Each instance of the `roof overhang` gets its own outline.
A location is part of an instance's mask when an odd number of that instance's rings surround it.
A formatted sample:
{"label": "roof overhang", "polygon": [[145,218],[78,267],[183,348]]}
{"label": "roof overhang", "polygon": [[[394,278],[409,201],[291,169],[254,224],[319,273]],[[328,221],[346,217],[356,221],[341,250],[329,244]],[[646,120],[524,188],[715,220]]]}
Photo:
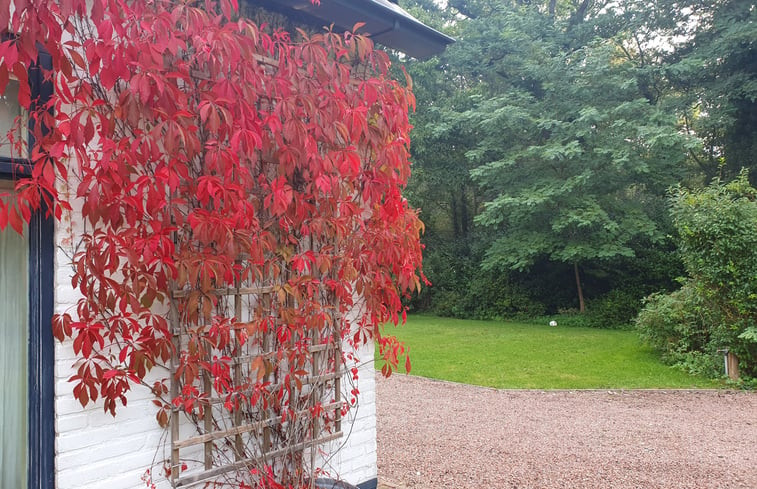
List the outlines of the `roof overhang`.
{"label": "roof overhang", "polygon": [[322,26],[334,25],[335,29],[341,31],[351,30],[356,23],[361,22],[365,23],[359,32],[369,35],[374,41],[392,49],[396,49],[410,56],[423,59],[442,52],[454,39],[424,24],[396,4],[388,0],[321,0],[319,5],[313,5],[310,0],[247,0],[253,3],[289,15],[311,24]]}

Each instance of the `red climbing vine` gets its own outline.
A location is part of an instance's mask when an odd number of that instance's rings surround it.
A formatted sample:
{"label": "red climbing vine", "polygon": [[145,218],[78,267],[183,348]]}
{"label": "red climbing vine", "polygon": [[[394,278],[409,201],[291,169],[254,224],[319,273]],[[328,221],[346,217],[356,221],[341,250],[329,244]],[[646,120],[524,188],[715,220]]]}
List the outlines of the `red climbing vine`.
{"label": "red climbing vine", "polygon": [[[171,380],[183,387],[171,397],[166,381],[151,382],[163,426],[177,409],[193,417],[210,404],[197,379],[211,379],[212,390],[230,412],[268,399],[282,418],[296,414],[291,391],[301,389],[314,340],[332,337],[356,345],[377,341],[388,376],[404,355],[404,346],[382,329],[385,322],[398,323],[405,312],[400,297],[421,287],[421,221],[400,194],[410,174],[408,110],[415,104],[412,92],[388,76],[389,58],[362,35],[329,31],[313,34],[270,31],[240,17],[236,0],[13,0],[0,5],[0,26],[5,26],[0,44],[0,95],[13,83],[18,83],[18,101],[28,114],[31,146],[21,138],[13,138],[14,154],[29,155],[29,173],[19,172],[13,196],[0,199],[0,230],[10,226],[20,233],[33,212],[45,210],[59,219],[66,213],[83,226],[73,257],[72,285],[81,295],[75,310],[54,317],[53,330],[59,340],[71,339],[77,357],[72,390],[83,406],[98,399],[113,415],[134,384],[145,383],[155,366],[173,364]],[[234,374],[234,355],[263,333],[273,333],[273,354],[254,359],[242,378]],[[239,287],[244,282],[262,292],[247,303],[247,314],[226,315],[228,305],[216,291]],[[253,469],[257,485],[299,485],[305,477],[296,470],[272,476],[280,467]],[[53,95],[44,101],[31,90],[27,75],[36,68],[53,87]],[[176,341],[178,323],[186,334],[186,341]],[[50,67],[39,64],[40,52],[50,57]],[[323,409],[313,403],[308,415],[317,417]],[[272,371],[283,376],[276,391]],[[346,353],[330,370],[339,372]]]}

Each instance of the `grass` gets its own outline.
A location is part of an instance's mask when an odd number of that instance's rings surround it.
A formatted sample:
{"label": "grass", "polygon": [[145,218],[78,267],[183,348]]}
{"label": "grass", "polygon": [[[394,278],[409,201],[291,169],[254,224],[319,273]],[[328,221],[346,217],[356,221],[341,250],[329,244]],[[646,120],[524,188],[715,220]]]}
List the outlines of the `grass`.
{"label": "grass", "polygon": [[715,381],[690,375],[661,363],[655,353],[641,344],[635,332],[574,327],[554,327],[516,322],[463,320],[416,315],[408,317],[407,324],[392,331],[410,348],[413,375],[496,388],[563,389],[610,388],[614,389],[653,388],[714,388],[720,385]]}

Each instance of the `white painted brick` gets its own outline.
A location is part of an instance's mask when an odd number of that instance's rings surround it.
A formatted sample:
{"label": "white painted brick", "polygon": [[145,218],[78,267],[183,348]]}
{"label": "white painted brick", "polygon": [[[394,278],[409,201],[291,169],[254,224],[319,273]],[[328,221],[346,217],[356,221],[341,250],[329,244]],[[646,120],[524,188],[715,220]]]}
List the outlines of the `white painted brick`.
{"label": "white painted brick", "polygon": [[[113,480],[119,479],[120,474],[131,472],[136,475],[142,473],[147,466],[152,462],[152,457],[144,452],[136,450],[115,458],[101,460],[93,459],[94,452],[90,451],[82,453],[75,467],[67,468],[58,468],[57,489],[78,489],[90,485],[94,487],[110,488]],[[132,488],[145,487],[137,476],[131,484]]]}
{"label": "white painted brick", "polygon": [[[148,487],[142,482],[142,478],[145,473],[145,470],[139,469],[140,470],[122,472],[118,474],[115,474],[107,479],[107,489],[132,489],[136,488],[145,489]],[[103,482],[97,481],[91,484],[76,486],[79,489],[103,489]],[[169,487],[163,479],[164,485],[160,485],[156,484],[156,487]]]}
{"label": "white painted brick", "polygon": [[[135,387],[128,395],[128,406],[118,406],[116,419],[104,412],[100,401],[83,408],[72,394],[73,384],[67,381],[76,372],[72,366],[76,360],[70,340],[62,344],[56,341],[55,345],[56,483],[57,489],[142,489],[146,487],[141,479],[147,468],[152,470],[158,489],[168,489],[171,485],[162,477],[162,460],[168,458],[170,437],[156,424],[152,393],[145,387]],[[343,422],[343,431],[348,433],[351,424],[351,437],[331,443],[327,448],[332,450],[341,447],[340,451],[327,457],[328,463],[323,470],[330,476],[356,484],[376,478],[375,407],[375,377],[372,360],[360,365],[358,385],[360,390],[359,403]],[[70,250],[73,236],[78,232],[78,227],[64,224],[56,229],[56,240],[65,250],[57,249],[55,257],[55,312],[67,312],[75,316],[75,307],[80,295],[71,286]],[[372,345],[365,345],[358,354],[363,359],[373,359]],[[165,371],[155,369],[147,383],[166,375]],[[192,433],[191,426],[183,425],[182,432]],[[348,395],[351,380],[346,380],[344,384]]]}
{"label": "white painted brick", "polygon": [[77,358],[73,351],[73,343],[71,339],[63,343],[61,343],[55,339],[55,348],[54,346],[56,363],[56,376],[62,378],[69,378],[73,373],[71,365]]}
{"label": "white painted brick", "polygon": [[[342,429],[346,437],[330,444],[326,449],[332,456],[326,458],[327,464],[324,470],[332,477],[341,479],[353,484],[357,484],[368,481],[377,477],[375,436],[376,431],[375,404],[375,374],[372,362],[365,362],[359,366],[358,379],[357,383],[360,393],[357,405],[352,408],[344,420]],[[357,353],[360,358],[373,358],[372,345],[366,345]],[[350,381],[346,379],[345,384],[350,386]],[[336,449],[341,447],[338,453],[333,453]]]}
{"label": "white painted brick", "polygon": [[86,429],[89,424],[89,418],[87,413],[80,413],[63,416],[56,416],[56,433],[61,433],[79,431]]}
{"label": "white painted brick", "polygon": [[101,450],[101,454],[111,450],[111,443],[118,443],[118,439],[114,441],[115,436],[119,431],[113,427],[107,427],[89,426],[88,430],[81,430],[77,431],[60,433],[57,440],[57,445],[60,453],[95,447]]}

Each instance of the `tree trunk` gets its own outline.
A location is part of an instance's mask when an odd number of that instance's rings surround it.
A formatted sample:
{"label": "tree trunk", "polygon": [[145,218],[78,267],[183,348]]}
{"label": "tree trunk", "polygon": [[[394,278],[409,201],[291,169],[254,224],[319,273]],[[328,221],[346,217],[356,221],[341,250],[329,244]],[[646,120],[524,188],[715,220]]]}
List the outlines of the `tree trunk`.
{"label": "tree trunk", "polygon": [[451,197],[450,202],[452,226],[453,236],[456,241],[460,235],[459,216],[458,211],[459,211],[457,197],[455,193],[451,191]]}
{"label": "tree trunk", "polygon": [[460,194],[460,213],[461,235],[464,239],[468,237],[469,225],[469,220],[468,205],[466,193],[464,184],[461,184],[459,190]]}
{"label": "tree trunk", "polygon": [[585,310],[585,304],[582,289],[580,277],[579,270],[577,262],[574,262],[574,272],[576,283],[579,301],[579,312],[584,314]]}
{"label": "tree trunk", "polygon": [[550,0],[549,2],[548,9],[548,13],[550,17],[554,18],[555,17],[556,5],[556,1],[558,0]]}
{"label": "tree trunk", "polygon": [[583,22],[587,11],[591,3],[591,0],[583,0],[571,16],[569,22],[569,29]]}

